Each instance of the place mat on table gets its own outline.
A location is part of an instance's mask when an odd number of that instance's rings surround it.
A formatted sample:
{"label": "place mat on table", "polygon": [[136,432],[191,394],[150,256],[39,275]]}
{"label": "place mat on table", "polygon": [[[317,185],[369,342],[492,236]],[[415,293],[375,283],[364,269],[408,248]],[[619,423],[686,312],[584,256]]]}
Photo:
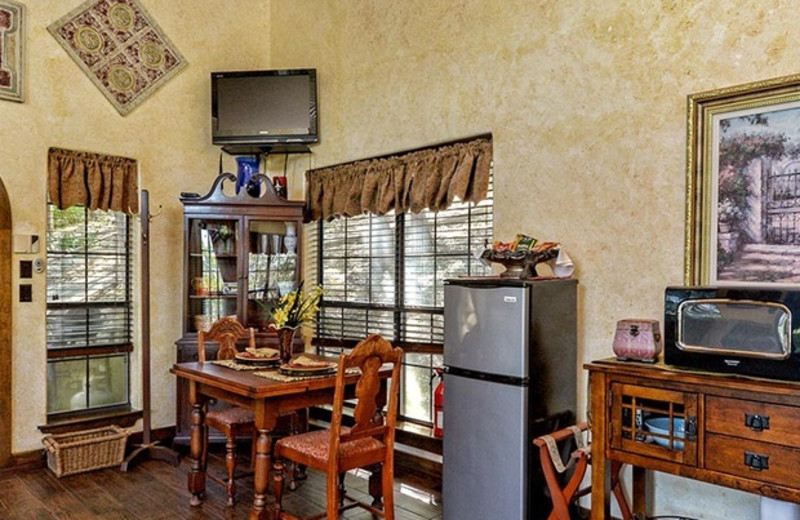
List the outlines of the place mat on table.
{"label": "place mat on table", "polygon": [[214,360],[210,362],[224,367],[239,371],[246,371],[263,370],[267,367],[262,366],[238,363],[233,359],[227,360]]}
{"label": "place mat on table", "polygon": [[[254,375],[280,382],[294,382],[329,377],[336,374],[336,371],[328,372],[320,374],[298,375],[288,375],[281,373],[276,369],[267,371],[255,372]],[[356,367],[345,370],[347,375],[356,375],[360,373],[360,369]]]}

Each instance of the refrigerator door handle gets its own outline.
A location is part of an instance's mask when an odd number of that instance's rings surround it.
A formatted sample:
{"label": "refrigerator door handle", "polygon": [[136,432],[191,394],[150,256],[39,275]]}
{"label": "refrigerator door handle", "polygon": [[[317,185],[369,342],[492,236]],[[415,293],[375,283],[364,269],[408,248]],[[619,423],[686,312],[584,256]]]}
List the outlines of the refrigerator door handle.
{"label": "refrigerator door handle", "polygon": [[530,382],[530,377],[521,377],[502,375],[483,372],[459,368],[446,365],[443,368],[444,373],[458,376],[466,378],[493,382],[515,386],[528,386]]}

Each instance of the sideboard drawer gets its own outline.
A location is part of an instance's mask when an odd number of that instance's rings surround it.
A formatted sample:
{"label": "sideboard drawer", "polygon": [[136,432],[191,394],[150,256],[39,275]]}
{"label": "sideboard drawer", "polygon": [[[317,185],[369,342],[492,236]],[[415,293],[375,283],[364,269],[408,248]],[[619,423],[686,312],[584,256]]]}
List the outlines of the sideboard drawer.
{"label": "sideboard drawer", "polygon": [[797,480],[797,469],[800,465],[800,450],[773,444],[719,435],[707,434],[705,446],[705,465],[708,469],[760,481],[784,485]]}
{"label": "sideboard drawer", "polygon": [[797,427],[800,422],[800,408],[792,406],[770,404],[762,402],[719,397],[708,395],[706,399],[706,414],[705,423],[706,431],[743,438],[784,445],[800,445],[800,431]]}

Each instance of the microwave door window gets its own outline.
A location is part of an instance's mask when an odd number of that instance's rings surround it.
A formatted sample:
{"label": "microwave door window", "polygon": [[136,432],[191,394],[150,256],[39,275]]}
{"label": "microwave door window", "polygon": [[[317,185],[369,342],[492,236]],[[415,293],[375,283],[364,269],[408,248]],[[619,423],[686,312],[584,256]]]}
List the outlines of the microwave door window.
{"label": "microwave door window", "polygon": [[699,351],[721,355],[732,355],[770,359],[786,359],[790,353],[790,336],[791,318],[790,311],[783,305],[765,302],[717,299],[688,300],[680,304],[678,310],[679,329],[678,334],[678,347],[687,351]]}

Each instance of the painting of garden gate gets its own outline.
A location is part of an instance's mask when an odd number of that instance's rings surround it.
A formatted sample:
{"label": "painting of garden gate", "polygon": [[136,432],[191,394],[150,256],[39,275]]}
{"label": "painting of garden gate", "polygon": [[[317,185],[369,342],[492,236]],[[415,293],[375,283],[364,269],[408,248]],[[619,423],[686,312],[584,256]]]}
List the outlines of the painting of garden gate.
{"label": "painting of garden gate", "polygon": [[800,283],[800,107],[795,105],[778,110],[766,111],[719,120],[717,145],[716,226],[717,231],[716,264],[716,280],[720,282],[741,282],[791,284]]}

